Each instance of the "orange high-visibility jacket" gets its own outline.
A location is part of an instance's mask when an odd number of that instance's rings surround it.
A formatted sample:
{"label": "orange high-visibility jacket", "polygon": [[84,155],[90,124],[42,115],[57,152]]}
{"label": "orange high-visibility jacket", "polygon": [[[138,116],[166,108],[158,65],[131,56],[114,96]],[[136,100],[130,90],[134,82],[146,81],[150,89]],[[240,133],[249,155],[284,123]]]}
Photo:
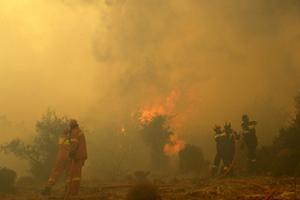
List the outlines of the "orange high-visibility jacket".
{"label": "orange high-visibility jacket", "polygon": [[67,130],[65,130],[63,135],[59,137],[59,146],[57,156],[57,160],[60,161],[64,161],[69,159],[70,146],[70,142],[67,132]]}
{"label": "orange high-visibility jacket", "polygon": [[82,131],[78,128],[76,128],[71,131],[71,135],[70,139],[71,145],[70,154],[71,152],[74,156],[75,161],[76,160],[80,160],[85,161],[87,158],[87,148],[85,136]]}

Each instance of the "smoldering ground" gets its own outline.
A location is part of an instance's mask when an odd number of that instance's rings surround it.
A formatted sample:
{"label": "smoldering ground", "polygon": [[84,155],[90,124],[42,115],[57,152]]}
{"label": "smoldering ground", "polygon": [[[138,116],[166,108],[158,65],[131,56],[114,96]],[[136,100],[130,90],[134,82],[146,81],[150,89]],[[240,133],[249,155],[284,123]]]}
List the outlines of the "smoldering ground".
{"label": "smoldering ground", "polygon": [[232,121],[234,128],[239,130],[240,117],[244,113],[248,113],[259,122],[258,135],[261,143],[269,143],[288,119],[293,110],[293,102],[292,98],[299,87],[300,41],[299,12],[300,6],[298,1],[292,0],[283,1],[255,0],[204,1],[192,0],[155,0],[67,1],[32,0],[27,2],[11,1],[1,1],[1,38],[3,38],[1,58],[1,99],[0,104],[2,112],[14,121],[23,121],[29,127],[33,127],[35,122],[48,106],[53,107],[60,113],[77,117],[93,130],[90,138],[93,142],[122,128],[132,122],[132,114],[143,108],[149,108],[153,105],[162,104],[173,91],[179,94],[171,113],[181,119],[177,134],[188,143],[198,143],[209,157],[213,152],[212,127],[216,124],[222,124],[226,121]]}

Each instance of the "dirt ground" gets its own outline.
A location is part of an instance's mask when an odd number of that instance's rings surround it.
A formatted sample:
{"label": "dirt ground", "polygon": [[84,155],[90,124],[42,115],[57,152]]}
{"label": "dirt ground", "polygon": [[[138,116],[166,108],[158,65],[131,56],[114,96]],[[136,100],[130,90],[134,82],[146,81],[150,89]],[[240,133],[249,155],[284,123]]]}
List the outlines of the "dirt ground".
{"label": "dirt ground", "polygon": [[[262,200],[266,199],[286,200],[290,199],[291,200],[300,199],[300,179],[290,178],[254,177],[250,178],[229,178],[207,179],[173,179],[165,182],[161,181],[157,184],[162,200],[193,200],[197,199],[210,200],[240,200],[244,199],[249,200]],[[134,183],[125,182],[121,183],[103,183],[95,181],[93,182],[84,182],[79,196],[69,199],[88,200],[108,200],[125,199],[128,192],[134,185]],[[0,194],[0,200],[23,200],[28,199],[41,200],[45,199],[54,200],[62,199],[63,191],[63,187],[57,186],[53,192],[52,196],[46,198],[39,195],[41,188],[35,187],[18,187],[15,195],[8,195]],[[299,180],[299,186],[296,184]]]}

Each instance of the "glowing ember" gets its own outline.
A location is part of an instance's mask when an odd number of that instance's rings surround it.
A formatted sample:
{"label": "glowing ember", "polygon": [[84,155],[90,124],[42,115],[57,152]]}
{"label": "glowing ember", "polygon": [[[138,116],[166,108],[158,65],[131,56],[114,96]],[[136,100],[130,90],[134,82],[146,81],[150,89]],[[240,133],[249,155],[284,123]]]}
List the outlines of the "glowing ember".
{"label": "glowing ember", "polygon": [[178,138],[177,135],[173,135],[175,134],[171,135],[169,139],[171,143],[165,144],[164,149],[164,153],[169,156],[172,156],[178,154],[183,148],[184,150],[185,145],[184,141]]}

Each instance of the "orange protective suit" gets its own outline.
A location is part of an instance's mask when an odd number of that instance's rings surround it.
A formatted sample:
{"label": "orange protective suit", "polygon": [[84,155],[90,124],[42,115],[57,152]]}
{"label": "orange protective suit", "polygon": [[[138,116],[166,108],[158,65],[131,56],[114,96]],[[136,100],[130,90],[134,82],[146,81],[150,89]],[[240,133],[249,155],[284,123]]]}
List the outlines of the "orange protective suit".
{"label": "orange protective suit", "polygon": [[63,172],[69,169],[70,163],[69,154],[71,146],[67,130],[65,130],[63,134],[59,137],[59,146],[56,161],[51,173],[48,179],[48,181],[46,185],[47,187],[51,187],[56,183],[57,179],[62,173]]}
{"label": "orange protective suit", "polygon": [[66,195],[77,195],[79,191],[81,178],[81,172],[85,162],[87,159],[87,147],[86,143],[85,136],[81,130],[77,127],[78,128],[74,128],[71,132],[70,141],[71,145],[70,152],[71,163],[70,166],[68,173],[67,182],[67,188]]}

